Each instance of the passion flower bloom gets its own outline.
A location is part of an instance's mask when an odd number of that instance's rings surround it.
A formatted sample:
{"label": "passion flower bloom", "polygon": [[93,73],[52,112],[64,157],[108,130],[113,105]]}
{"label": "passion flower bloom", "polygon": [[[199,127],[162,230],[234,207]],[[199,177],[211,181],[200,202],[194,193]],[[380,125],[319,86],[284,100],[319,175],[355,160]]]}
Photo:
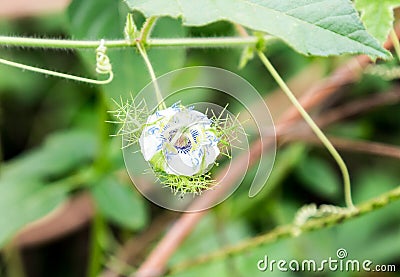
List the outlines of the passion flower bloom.
{"label": "passion flower bloom", "polygon": [[213,126],[213,122],[204,114],[191,108],[184,107],[177,103],[170,107],[156,112],[148,117],[147,121],[139,139],[140,148],[145,160],[149,162],[155,170],[178,176],[192,176],[204,174],[210,170],[220,152],[218,145],[220,140],[217,135],[217,129]]}

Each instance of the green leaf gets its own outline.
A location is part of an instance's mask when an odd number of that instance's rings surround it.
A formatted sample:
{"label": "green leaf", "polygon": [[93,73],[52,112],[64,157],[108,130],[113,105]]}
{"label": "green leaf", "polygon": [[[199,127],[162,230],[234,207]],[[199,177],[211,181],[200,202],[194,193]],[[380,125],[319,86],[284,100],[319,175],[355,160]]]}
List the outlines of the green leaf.
{"label": "green leaf", "polygon": [[324,160],[320,158],[309,156],[310,157],[305,157],[299,165],[296,170],[297,175],[303,183],[306,186],[312,191],[316,193],[321,196],[330,198],[338,196],[340,192],[341,184],[337,174],[330,165]]}
{"label": "green leaf", "polygon": [[7,163],[3,166],[2,173],[0,180],[0,185],[6,183],[14,182],[24,180],[41,180],[49,178],[54,178],[75,168],[80,164],[86,161],[90,161],[94,157],[97,146],[95,135],[91,133],[83,130],[70,130],[61,132],[51,135],[41,147],[30,151],[22,155]]}
{"label": "green leaf", "polygon": [[147,220],[147,212],[145,208],[145,204],[133,187],[121,183],[115,178],[108,176],[97,184],[92,189],[92,193],[97,204],[99,211],[109,220],[121,226],[129,229],[136,230],[143,228],[146,224]]}
{"label": "green leaf", "polygon": [[378,42],[368,34],[361,22],[355,9],[349,0],[292,0],[288,1],[274,0],[200,0],[196,1],[182,0],[167,1],[163,0],[125,0],[131,10],[141,11],[146,16],[161,16],[182,17],[184,25],[191,26],[199,26],[220,20],[226,20],[240,24],[254,30],[266,32],[282,39],[299,52],[308,55],[316,55],[320,56],[337,55],[348,53],[363,53],[375,57],[387,58],[390,54],[380,46]]}
{"label": "green leaf", "polygon": [[[73,0],[68,9],[68,16],[70,23],[69,32],[74,39],[120,39],[124,37],[124,30],[125,22],[128,11],[127,7],[121,1],[97,0]],[[127,98],[131,93],[135,94],[151,81],[143,60],[138,52],[133,48],[127,48],[125,49],[108,49],[107,53],[113,66],[114,78],[111,83],[102,87],[109,98],[119,99],[120,96]],[[151,49],[148,54],[157,76],[182,67],[184,63],[185,53],[185,49]],[[185,33],[184,29],[179,21],[171,18],[165,18],[158,21],[153,30],[152,36],[179,37],[183,37]],[[95,72],[95,51],[90,52],[84,50],[79,52],[88,68],[90,72]]]}
{"label": "green leaf", "polygon": [[27,224],[36,220],[46,215],[63,202],[67,197],[68,188],[64,186],[51,185],[43,186],[43,184],[32,180],[28,182],[11,183],[1,184],[0,188],[0,248],[21,228]]}
{"label": "green leaf", "polygon": [[393,9],[400,6],[400,0],[356,0],[355,3],[357,9],[362,13],[361,18],[368,32],[372,35],[382,44],[385,42],[393,25],[394,19]]}
{"label": "green leaf", "polygon": [[62,175],[68,173],[84,162],[93,159],[96,148],[96,140],[93,134],[79,130],[68,131],[60,132],[50,136],[43,145],[20,156],[3,165],[0,180],[0,246],[6,242],[12,235],[25,225],[46,215],[66,199],[69,187],[55,184],[47,184],[51,180],[60,178]]}

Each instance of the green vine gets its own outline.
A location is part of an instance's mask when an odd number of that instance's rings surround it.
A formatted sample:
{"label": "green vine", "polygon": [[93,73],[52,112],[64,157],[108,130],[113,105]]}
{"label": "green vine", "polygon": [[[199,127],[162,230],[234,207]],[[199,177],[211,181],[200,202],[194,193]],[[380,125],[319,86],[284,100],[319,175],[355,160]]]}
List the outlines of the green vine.
{"label": "green vine", "polygon": [[[254,46],[259,42],[259,37],[254,36],[244,38],[238,37],[213,37],[191,38],[147,38],[146,43],[146,47],[173,47],[196,48],[235,47]],[[15,47],[33,47],[46,48],[69,49],[85,49],[96,48],[100,45],[100,40],[78,40],[56,39],[35,38],[23,37],[0,36],[0,46]],[[136,43],[133,43],[124,39],[120,39],[118,40],[106,40],[104,44],[107,48],[117,48],[136,47]],[[269,35],[264,36],[265,41],[271,42],[277,40],[277,38]]]}
{"label": "green vine", "polygon": [[238,244],[221,249],[215,252],[174,265],[169,269],[168,273],[174,274],[205,263],[217,261],[229,256],[237,255],[255,247],[270,244],[278,240],[285,238],[296,237],[302,233],[310,232],[324,228],[331,227],[361,216],[384,207],[396,201],[400,200],[400,186],[378,197],[374,198],[356,206],[350,212],[331,214],[322,218],[312,219],[300,226],[296,224],[287,225],[278,227],[267,233],[242,242]]}
{"label": "green vine", "polygon": [[157,98],[159,105],[160,108],[162,109],[166,109],[166,106],[163,100],[163,99],[157,80],[154,70],[148,56],[146,51],[145,48],[141,42],[137,43],[137,48],[139,51],[145,63],[149,73],[151,77],[152,82],[155,90],[155,94]]}
{"label": "green vine", "polygon": [[349,173],[346,165],[340,155],[332,144],[326,136],[317,125],[311,117],[298,101],[290,89],[270,62],[263,52],[258,50],[257,53],[259,57],[272,76],[289,99],[299,112],[306,122],[321,141],[333,157],[339,166],[342,173],[344,185],[345,198],[346,206],[351,209],[355,207],[354,206],[351,195],[351,187]]}

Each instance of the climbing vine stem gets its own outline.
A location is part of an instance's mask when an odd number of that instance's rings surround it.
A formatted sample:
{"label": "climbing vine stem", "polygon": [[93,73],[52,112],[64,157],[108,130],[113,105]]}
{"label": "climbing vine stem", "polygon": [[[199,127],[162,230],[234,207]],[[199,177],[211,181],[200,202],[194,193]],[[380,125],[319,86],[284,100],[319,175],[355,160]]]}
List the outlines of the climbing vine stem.
{"label": "climbing vine stem", "polygon": [[[198,48],[211,47],[209,48],[218,47],[236,47],[253,46],[259,41],[259,37],[253,36],[247,37],[213,37],[191,38],[146,38],[146,46],[151,47],[179,47]],[[99,40],[76,40],[58,39],[36,38],[22,37],[0,36],[0,46],[15,47],[34,47],[45,48],[74,49],[97,48],[100,42]],[[125,39],[120,39],[118,40],[107,40],[104,45],[108,48],[115,48],[136,47],[135,43],[131,43]],[[268,36],[264,36],[264,40],[269,41],[274,41],[278,38],[267,35]]]}
{"label": "climbing vine stem", "polygon": [[290,89],[278,73],[269,60],[262,51],[258,50],[257,53],[262,62],[283,91],[287,96],[316,135],[321,141],[336,161],[342,173],[344,185],[345,200],[347,208],[354,208],[354,207],[351,195],[351,187],[349,173],[347,167],[345,163],[340,155],[329,140],[298,101]]}
{"label": "climbing vine stem", "polygon": [[394,49],[395,49],[396,55],[398,60],[400,61],[400,45],[399,40],[396,33],[394,29],[392,29],[390,33],[390,37],[392,41]]}
{"label": "climbing vine stem", "polygon": [[136,46],[145,62],[146,66],[151,77],[152,82],[155,90],[156,97],[158,102],[158,106],[162,109],[166,109],[166,106],[163,99],[157,80],[155,73],[145,48],[146,42],[151,33],[152,30],[156,22],[157,18],[158,17],[149,17],[145,22],[142,27],[140,33],[140,35],[136,42]]}
{"label": "climbing vine stem", "polygon": [[162,109],[166,109],[166,106],[163,100],[163,99],[155,74],[154,70],[148,56],[146,51],[144,47],[141,43],[137,43],[137,48],[139,51],[145,63],[152,80],[152,82],[154,86],[155,92],[159,106]]}

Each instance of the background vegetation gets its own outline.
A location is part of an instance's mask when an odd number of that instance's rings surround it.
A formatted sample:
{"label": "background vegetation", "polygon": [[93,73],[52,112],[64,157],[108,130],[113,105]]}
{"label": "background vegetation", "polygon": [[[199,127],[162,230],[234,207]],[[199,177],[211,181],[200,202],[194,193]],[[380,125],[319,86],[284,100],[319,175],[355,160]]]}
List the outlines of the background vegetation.
{"label": "background vegetation", "polygon": [[[108,50],[116,78],[110,85],[92,86],[41,75],[0,65],[0,135],[1,143],[0,216],[0,276],[104,276],[129,275],[145,260],[151,250],[181,214],[163,210],[143,198],[135,189],[126,173],[120,148],[120,138],[110,138],[116,127],[105,122],[111,119],[107,111],[113,108],[110,100],[136,93],[150,81],[145,65],[135,49]],[[266,255],[274,259],[324,259],[335,256],[338,248],[346,248],[351,259],[370,259],[376,264],[395,264],[400,270],[400,203],[396,202],[381,209],[339,225],[245,249],[234,255],[223,255],[218,259],[178,272],[180,263],[268,232],[277,226],[290,223],[299,207],[309,203],[344,205],[340,174],[335,163],[325,149],[320,147],[302,121],[297,120],[295,127],[289,128],[278,139],[279,146],[275,168],[267,186],[254,200],[247,197],[249,186],[247,179],[228,200],[208,211],[168,262],[171,276],[261,276],[267,274],[257,271],[256,262]],[[398,82],[366,74],[343,84],[334,79],[335,92],[310,103],[312,116],[324,126],[324,130],[337,146],[348,165],[351,175],[355,203],[361,203],[397,187],[400,179],[399,162],[400,154],[400,91]],[[0,19],[0,34],[6,35],[84,39],[120,39],[128,10],[124,2],[104,0],[73,1],[65,10],[45,16]],[[259,60],[251,60],[244,69],[237,68],[243,51],[239,48],[205,49],[166,48],[148,50],[157,75],[185,66],[202,65],[221,67],[243,76],[264,96],[274,118],[278,120],[285,111],[293,109]],[[337,68],[345,68],[356,58],[349,56],[323,58],[302,56],[282,42],[277,41],[268,46],[267,54],[280,73],[300,98],[307,99],[315,85],[327,83]],[[0,57],[83,76],[94,75],[94,50],[68,51],[1,47]],[[207,37],[236,35],[237,30],[232,24],[222,21],[202,27],[183,27],[179,20],[164,17],[157,22],[153,37],[173,37],[194,36]],[[322,276],[346,276],[343,272],[325,272]],[[143,22],[143,16],[137,12],[136,22]],[[365,273],[352,273],[347,276],[366,276]],[[398,276],[387,272],[384,276]],[[291,276],[293,272],[280,274]]]}

